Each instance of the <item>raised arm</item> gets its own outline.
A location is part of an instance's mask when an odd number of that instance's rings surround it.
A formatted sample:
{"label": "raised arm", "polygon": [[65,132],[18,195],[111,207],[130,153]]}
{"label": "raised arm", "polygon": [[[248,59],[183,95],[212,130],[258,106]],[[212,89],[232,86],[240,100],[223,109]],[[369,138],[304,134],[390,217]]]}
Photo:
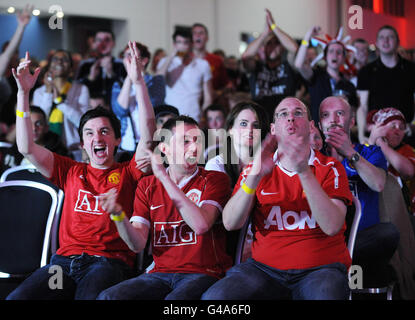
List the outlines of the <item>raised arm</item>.
{"label": "raised arm", "polygon": [[231,198],[227,203],[223,211],[222,218],[224,226],[228,231],[237,230],[243,227],[256,202],[256,195],[255,190],[262,177],[271,172],[275,165],[273,161],[273,155],[276,149],[276,140],[275,136],[269,134],[263,142],[260,150],[258,150],[255,156],[252,168],[243,185]]}
{"label": "raised arm", "polygon": [[16,71],[13,67],[12,72],[17,84],[18,89],[17,98],[16,121],[16,140],[19,152],[23,154],[45,177],[51,177],[53,170],[53,164],[54,158],[52,152],[45,148],[35,143],[33,139],[33,131],[30,117],[29,100],[29,94],[35,83],[40,72],[40,68],[36,69],[33,75],[29,72],[30,60],[29,53],[26,52],[25,60],[19,64],[19,65]]}
{"label": "raised arm", "polygon": [[305,63],[308,45],[308,44],[313,36],[317,36],[320,32],[320,27],[316,26],[315,26],[308,30],[305,36],[297,53],[294,64],[296,68],[300,73],[303,77],[304,79],[309,80],[312,78],[313,74],[313,70],[311,66]]}
{"label": "raised arm", "polygon": [[154,110],[149,97],[148,92],[143,76],[142,65],[140,59],[140,54],[135,44],[130,41],[129,45],[131,53],[131,58],[126,62],[127,66],[127,73],[136,89],[136,98],[139,109],[138,116],[140,132],[140,140],[136,150],[135,158],[138,159],[147,156],[146,149],[153,149],[153,136],[156,129],[155,117]]}
{"label": "raised arm", "polygon": [[17,28],[7,47],[4,52],[0,56],[0,77],[3,76],[5,72],[9,65],[10,60],[12,56],[17,50],[23,36],[25,28],[30,21],[31,17],[31,13],[33,6],[26,5],[22,12],[17,14]]}
{"label": "raised arm", "polygon": [[268,9],[265,9],[266,13],[266,23],[274,34],[275,34],[283,46],[290,52],[295,54],[298,48],[298,46],[295,40],[280,28],[276,25],[273,17],[271,13]]}

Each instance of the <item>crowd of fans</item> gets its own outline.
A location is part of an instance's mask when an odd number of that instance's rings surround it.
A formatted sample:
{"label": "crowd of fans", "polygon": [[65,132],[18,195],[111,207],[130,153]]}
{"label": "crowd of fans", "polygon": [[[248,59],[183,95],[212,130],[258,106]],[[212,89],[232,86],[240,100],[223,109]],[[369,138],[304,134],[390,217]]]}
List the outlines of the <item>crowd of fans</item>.
{"label": "crowd of fans", "polygon": [[[195,23],[190,31],[179,29],[172,36],[173,50],[156,49],[152,55],[147,46],[139,42],[129,42],[117,57],[113,56],[115,37],[111,30],[98,30],[88,51],[84,56],[54,48],[44,60],[37,62],[27,54],[19,61],[18,47],[31,16],[28,7],[17,15],[18,27],[0,55],[0,104],[1,140],[10,146],[1,148],[1,171],[28,161],[65,191],[65,198],[60,233],[60,248],[50,263],[64,267],[68,290],[63,294],[65,298],[90,299],[266,299],[291,297],[295,299],[344,299],[348,297],[347,269],[351,263],[361,265],[366,274],[375,274],[381,265],[387,265],[401,246],[414,246],[414,233],[404,235],[397,225],[381,219],[380,198],[390,174],[399,182],[407,211],[402,219],[413,225],[415,210],[415,142],[414,138],[415,64],[401,53],[398,32],[391,26],[380,27],[376,37],[376,51],[371,51],[365,39],[354,39],[350,44],[338,36],[323,42],[321,27],[312,26],[301,41],[296,41],[276,24],[270,11],[265,9],[264,30],[248,46],[240,59],[220,51],[207,52],[208,30],[202,23]],[[39,269],[10,295],[9,299],[55,298],[58,293],[45,289],[46,269]],[[359,225],[354,256],[350,257],[344,237],[346,213],[354,196],[362,203],[362,218]],[[232,268],[239,228],[250,222],[249,241],[252,246],[252,258]],[[132,266],[133,253],[146,250],[154,261],[146,272],[137,276],[125,271]],[[415,298],[415,264],[409,277],[413,282],[398,286],[401,298]],[[72,276],[73,261],[89,266]],[[398,279],[402,269],[395,261],[394,267]],[[121,186],[110,184],[115,174]],[[172,136],[165,135],[162,130],[172,131]]]}

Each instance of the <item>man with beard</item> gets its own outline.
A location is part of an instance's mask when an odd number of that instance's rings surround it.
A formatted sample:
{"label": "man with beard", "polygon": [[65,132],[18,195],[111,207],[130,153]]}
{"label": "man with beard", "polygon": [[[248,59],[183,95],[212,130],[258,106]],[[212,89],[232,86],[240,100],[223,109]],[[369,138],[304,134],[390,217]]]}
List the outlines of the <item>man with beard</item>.
{"label": "man with beard", "polygon": [[376,271],[387,265],[395,251],[399,242],[399,231],[392,223],[380,223],[379,212],[379,194],[384,188],[386,181],[387,162],[380,148],[375,145],[370,146],[357,143],[353,144],[350,139],[350,130],[356,122],[349,103],[342,97],[328,97],[320,104],[320,127],[326,138],[326,153],[342,162],[347,174],[351,191],[360,201],[362,208],[362,216],[359,223],[354,252],[353,263],[362,266],[364,275],[363,279],[376,275]]}
{"label": "man with beard", "polygon": [[336,95],[341,95],[346,97],[352,106],[357,107],[357,97],[356,90],[353,84],[345,78],[343,74],[340,72],[340,68],[344,65],[346,57],[346,49],[343,43],[337,40],[334,40],[328,43],[324,50],[324,57],[326,61],[326,67],[321,67],[313,68],[310,64],[306,63],[306,55],[310,40],[313,36],[317,36],[320,32],[320,28],[314,25],[306,34],[298,51],[295,61],[295,66],[305,80],[310,94],[310,106],[312,117],[316,124],[319,122],[319,108],[320,104],[326,97]]}
{"label": "man with beard", "polygon": [[264,45],[264,61],[260,59],[256,61],[255,65],[245,63],[248,72],[251,73],[251,94],[253,99],[267,110],[270,119],[272,119],[275,106],[284,98],[288,96],[294,96],[298,85],[297,76],[295,72],[287,61],[283,61],[284,48],[294,55],[299,45],[287,34],[276,25],[270,11],[266,8],[265,26],[264,30],[259,37],[250,43],[246,50],[242,55],[242,60],[248,60],[256,57]]}

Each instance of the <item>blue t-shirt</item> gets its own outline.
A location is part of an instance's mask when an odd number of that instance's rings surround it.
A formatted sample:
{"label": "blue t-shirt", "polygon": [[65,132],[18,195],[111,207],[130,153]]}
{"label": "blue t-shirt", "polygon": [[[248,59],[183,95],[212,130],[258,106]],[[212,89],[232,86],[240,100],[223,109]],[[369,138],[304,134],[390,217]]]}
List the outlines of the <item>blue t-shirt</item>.
{"label": "blue t-shirt", "polygon": [[[347,159],[343,159],[342,163],[346,170],[347,176],[349,180],[349,186],[352,194],[358,198],[361,204],[362,210],[362,214],[358,230],[362,230],[367,228],[380,222],[379,215],[379,193],[370,189],[360,177],[355,168],[351,165]],[[360,144],[356,144],[354,148],[360,155],[362,157],[375,166],[383,169],[387,172],[387,162],[381,150],[378,146],[371,145],[371,146]]]}

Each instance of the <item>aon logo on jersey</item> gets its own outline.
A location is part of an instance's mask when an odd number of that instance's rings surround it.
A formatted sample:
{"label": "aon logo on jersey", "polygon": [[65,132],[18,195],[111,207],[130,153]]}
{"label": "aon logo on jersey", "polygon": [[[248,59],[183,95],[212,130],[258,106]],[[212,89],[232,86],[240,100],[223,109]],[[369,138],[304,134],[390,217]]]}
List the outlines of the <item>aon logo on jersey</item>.
{"label": "aon logo on jersey", "polygon": [[316,222],[314,218],[308,215],[307,211],[302,211],[298,213],[294,211],[287,211],[282,214],[280,206],[273,206],[266,220],[264,220],[264,228],[268,229],[272,226],[277,226],[277,230],[305,230],[306,226],[310,229],[316,228]]}

